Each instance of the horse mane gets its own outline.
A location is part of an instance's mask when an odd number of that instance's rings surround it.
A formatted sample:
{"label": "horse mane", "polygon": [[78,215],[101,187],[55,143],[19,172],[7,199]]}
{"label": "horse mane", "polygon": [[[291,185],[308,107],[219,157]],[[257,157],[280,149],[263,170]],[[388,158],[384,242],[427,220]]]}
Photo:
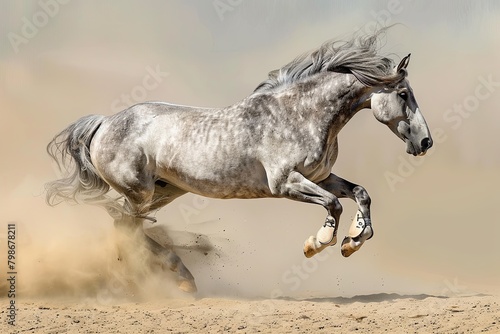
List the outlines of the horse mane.
{"label": "horse mane", "polygon": [[348,41],[337,41],[333,40],[325,42],[317,49],[304,54],[298,57],[291,62],[276,70],[269,72],[268,78],[257,86],[254,92],[262,92],[271,90],[278,87],[293,83],[301,79],[306,78],[318,73],[328,71],[346,73],[351,73],[363,84],[367,86],[388,85],[395,84],[406,78],[407,72],[403,69],[395,73],[393,69],[394,65],[392,60],[378,54],[380,35],[385,32],[388,28],[383,28],[367,36],[355,36]]}

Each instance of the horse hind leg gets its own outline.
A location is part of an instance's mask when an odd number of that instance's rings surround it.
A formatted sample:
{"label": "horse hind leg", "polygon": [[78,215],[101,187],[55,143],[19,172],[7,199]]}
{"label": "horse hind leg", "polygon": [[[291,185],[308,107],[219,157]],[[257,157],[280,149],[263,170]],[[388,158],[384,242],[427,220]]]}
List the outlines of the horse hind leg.
{"label": "horse hind leg", "polygon": [[166,267],[177,274],[176,280],[179,288],[184,291],[189,292],[196,292],[196,287],[193,276],[186,267],[178,256],[171,247],[165,247],[145,233],[142,224],[144,219],[148,220],[152,222],[156,222],[155,218],[148,216],[150,212],[157,210],[173,201],[187,192],[161,180],[154,181],[153,177],[144,173],[141,178],[135,178],[131,180],[124,180],[125,186],[112,186],[125,197],[125,212],[124,217],[115,221],[115,226],[126,225],[129,231],[140,229],[139,233],[146,247],[160,262],[162,268]]}
{"label": "horse hind leg", "polygon": [[147,254],[141,255],[146,257],[141,259],[141,263],[132,261],[132,265],[142,266],[142,263],[147,263],[147,267],[151,270],[158,267],[162,270],[168,269],[176,274],[176,282],[180,290],[191,293],[197,292],[197,290],[193,275],[189,271],[180,258],[171,247],[164,247],[144,231],[142,225],[144,219],[125,215],[120,218],[115,220],[115,227],[118,232],[117,249],[118,247],[118,260],[127,262],[132,258],[137,258],[137,252],[141,252],[141,248],[146,250]]}
{"label": "horse hind leg", "polygon": [[[193,293],[197,291],[194,277],[184,264],[181,259],[170,246],[164,246],[158,242],[148,234],[144,232],[146,244],[150,251],[158,257],[160,258],[162,267],[165,267],[177,274],[176,278],[179,289],[186,292]],[[155,191],[149,209],[151,211],[157,210],[173,201],[175,199],[185,194],[187,192],[161,180],[155,182]]]}
{"label": "horse hind leg", "polygon": [[148,165],[148,158],[139,150],[123,150],[121,155],[109,155],[103,151],[96,150],[91,158],[96,168],[106,183],[124,197],[124,204],[117,216],[113,210],[108,210],[115,219],[115,225],[128,236],[133,236],[132,242],[137,242],[139,246],[145,247],[154,255],[159,258],[164,265],[178,274],[178,282],[182,290],[195,291],[195,286],[193,277],[173,250],[163,247],[144,233],[142,224],[144,219],[154,222],[157,220],[147,215],[153,211],[165,206],[176,198],[186,193],[182,190],[158,179],[154,173],[154,167]]}
{"label": "horse hind leg", "polygon": [[177,274],[176,278],[177,284],[179,289],[185,292],[191,293],[195,293],[197,289],[193,275],[191,273],[184,264],[181,259],[174,251],[171,247],[164,247],[157,242],[152,238],[145,233],[146,241],[146,245],[151,252],[161,259],[161,263],[160,264],[162,268],[167,268],[171,271]]}

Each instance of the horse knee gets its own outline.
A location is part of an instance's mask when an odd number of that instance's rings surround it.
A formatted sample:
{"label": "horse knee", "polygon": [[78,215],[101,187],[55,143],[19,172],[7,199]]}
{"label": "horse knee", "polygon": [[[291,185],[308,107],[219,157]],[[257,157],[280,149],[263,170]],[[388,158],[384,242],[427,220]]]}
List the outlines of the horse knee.
{"label": "horse knee", "polygon": [[331,203],[328,204],[328,208],[329,214],[333,215],[334,217],[338,217],[342,214],[343,210],[343,208],[338,198],[332,198]]}
{"label": "horse knee", "polygon": [[371,203],[371,199],[368,193],[364,187],[360,186],[357,186],[353,188],[353,193],[359,205],[361,205],[369,207]]}

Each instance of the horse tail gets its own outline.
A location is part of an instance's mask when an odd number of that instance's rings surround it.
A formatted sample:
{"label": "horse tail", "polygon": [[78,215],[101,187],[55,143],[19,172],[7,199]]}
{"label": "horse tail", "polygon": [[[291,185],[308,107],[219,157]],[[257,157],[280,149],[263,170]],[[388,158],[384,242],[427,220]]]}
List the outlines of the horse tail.
{"label": "horse tail", "polygon": [[121,211],[117,199],[106,195],[111,187],[100,177],[91,161],[90,154],[90,146],[92,139],[104,120],[105,116],[99,115],[89,115],[82,118],[73,123],[54,137],[47,147],[47,152],[57,164],[59,169],[63,173],[63,177],[59,179],[46,184],[46,200],[49,205],[54,206],[64,201],[74,204],[86,203],[103,206],[110,214],[117,213],[116,210]]}

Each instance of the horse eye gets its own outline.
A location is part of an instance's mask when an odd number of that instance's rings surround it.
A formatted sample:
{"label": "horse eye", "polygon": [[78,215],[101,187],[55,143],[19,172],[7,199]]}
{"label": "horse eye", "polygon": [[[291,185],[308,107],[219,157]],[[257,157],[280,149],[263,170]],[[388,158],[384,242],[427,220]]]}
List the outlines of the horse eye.
{"label": "horse eye", "polygon": [[406,101],[408,97],[408,94],[407,93],[403,91],[403,92],[398,93],[398,94],[402,99]]}

